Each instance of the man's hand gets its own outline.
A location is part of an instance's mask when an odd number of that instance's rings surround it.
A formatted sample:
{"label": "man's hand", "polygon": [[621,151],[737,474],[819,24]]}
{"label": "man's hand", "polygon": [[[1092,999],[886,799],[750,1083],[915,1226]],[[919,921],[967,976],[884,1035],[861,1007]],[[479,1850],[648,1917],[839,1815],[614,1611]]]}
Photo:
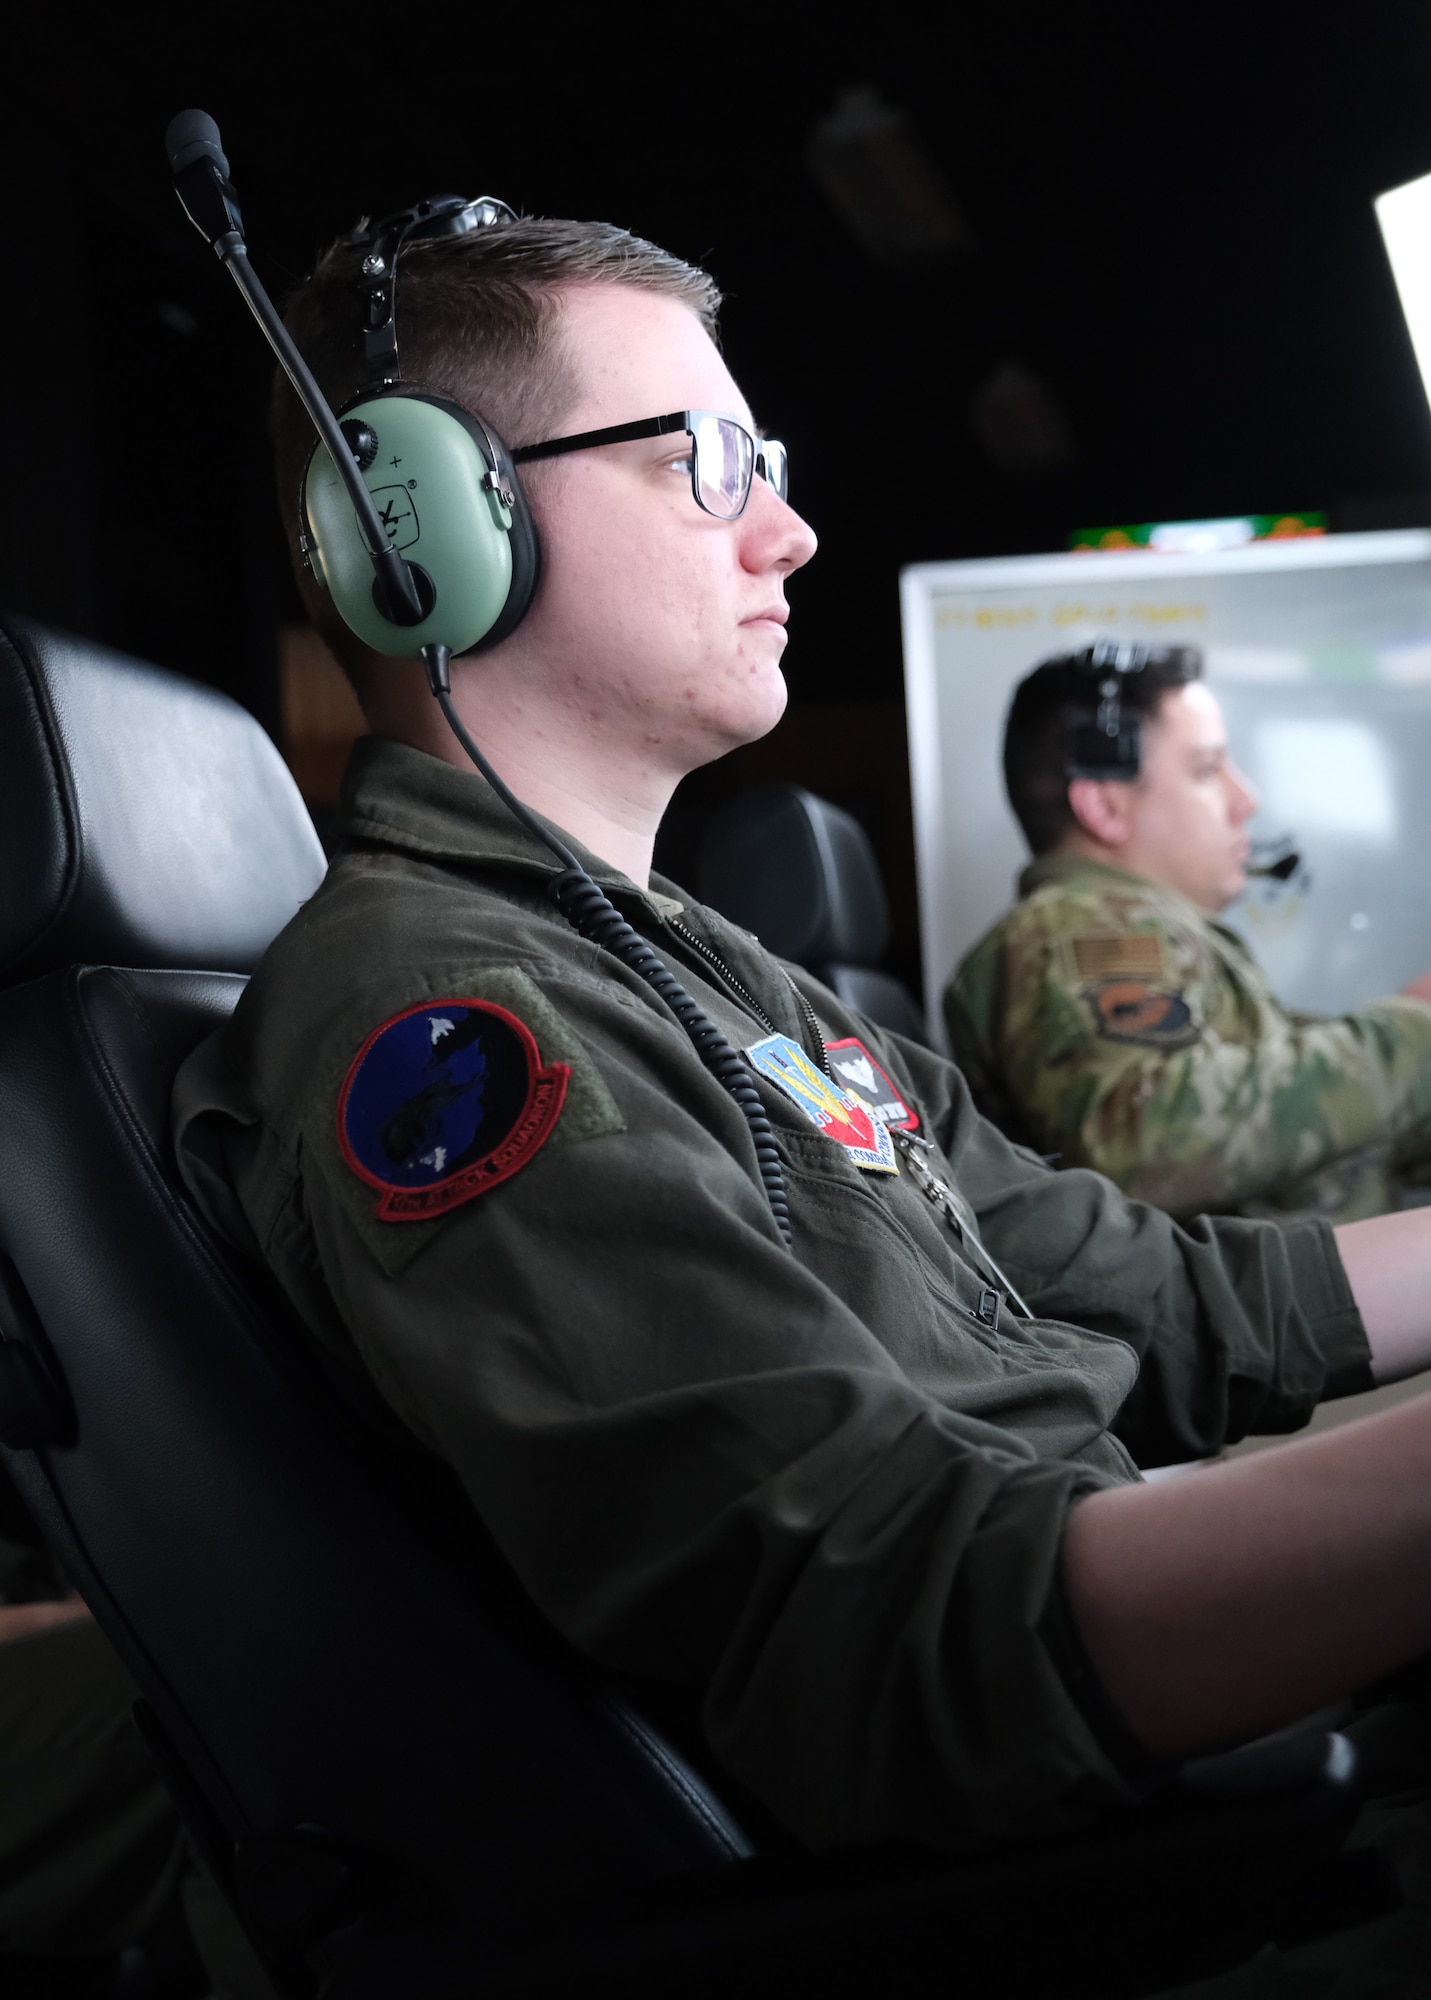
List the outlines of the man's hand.
{"label": "man's hand", "polygon": [[91,1616],[86,1605],[76,1593],[63,1600],[0,1606],[0,1644],[55,1626]]}
{"label": "man's hand", "polygon": [[1404,995],[1431,1003],[1431,972],[1427,972],[1408,983],[1399,991]]}
{"label": "man's hand", "polygon": [[[1431,1401],[1431,1395],[1271,1451],[1208,1467],[1190,1477],[1098,1492],[1074,1506],[1064,1543],[1068,1593],[1091,1656],[1135,1733],[1160,1754],[1187,1755],[1293,1721],[1431,1648]],[[1392,1381],[1431,1367],[1431,1208],[1342,1225],[1335,1233],[1354,1299],[1363,1316],[1377,1381]]]}

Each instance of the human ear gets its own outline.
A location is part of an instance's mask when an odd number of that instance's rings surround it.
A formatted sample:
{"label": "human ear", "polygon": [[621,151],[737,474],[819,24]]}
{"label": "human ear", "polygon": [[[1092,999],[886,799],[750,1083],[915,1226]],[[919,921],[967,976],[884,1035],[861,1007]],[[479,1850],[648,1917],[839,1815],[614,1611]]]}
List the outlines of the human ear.
{"label": "human ear", "polygon": [[1068,795],[1070,809],[1081,828],[1101,844],[1117,848],[1127,843],[1132,833],[1130,786],[1124,781],[1076,778],[1069,782]]}

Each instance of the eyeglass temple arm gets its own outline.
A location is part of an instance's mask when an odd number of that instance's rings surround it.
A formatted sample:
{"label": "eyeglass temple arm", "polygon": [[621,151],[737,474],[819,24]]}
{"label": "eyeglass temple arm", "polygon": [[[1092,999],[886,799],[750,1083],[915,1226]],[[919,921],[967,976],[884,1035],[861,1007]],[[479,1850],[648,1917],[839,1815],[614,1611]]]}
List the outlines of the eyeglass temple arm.
{"label": "eyeglass temple arm", "polygon": [[551,457],[601,444],[631,441],[682,431],[691,432],[690,411],[677,411],[653,418],[557,438],[518,448],[510,453],[513,464],[517,464]]}

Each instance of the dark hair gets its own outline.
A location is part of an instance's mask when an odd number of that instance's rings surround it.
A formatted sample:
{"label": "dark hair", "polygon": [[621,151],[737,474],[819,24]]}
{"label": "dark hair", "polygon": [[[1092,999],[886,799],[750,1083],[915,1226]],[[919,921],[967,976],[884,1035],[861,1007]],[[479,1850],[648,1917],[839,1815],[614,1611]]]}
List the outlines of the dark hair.
{"label": "dark hair", "polygon": [[[411,244],[402,251],[397,281],[396,326],[403,381],[480,413],[512,449],[558,433],[580,390],[560,337],[560,292],[565,288],[609,282],[659,292],[688,304],[715,338],[720,293],[710,276],[612,224],[526,217],[460,235]],[[330,403],[339,408],[369,386],[359,288],[365,231],[362,225],[323,252],[312,275],[288,302],[284,318]],[[351,633],[301,558],[298,492],[315,441],[312,426],[285,376],[278,374],[271,401],[271,424],[279,505],[304,606],[362,698],[378,657]]]}
{"label": "dark hair", "polygon": [[[1097,706],[1098,670],[1090,669],[1088,652],[1056,656],[1039,664],[1017,686],[1006,721],[1003,756],[1006,792],[1034,856],[1051,851],[1077,825],[1068,800],[1068,739],[1070,727],[1092,720]],[[1119,676],[1120,706],[1138,718],[1153,719],[1165,693],[1200,678],[1204,661],[1197,647],[1178,646],[1151,649],[1142,670]]]}

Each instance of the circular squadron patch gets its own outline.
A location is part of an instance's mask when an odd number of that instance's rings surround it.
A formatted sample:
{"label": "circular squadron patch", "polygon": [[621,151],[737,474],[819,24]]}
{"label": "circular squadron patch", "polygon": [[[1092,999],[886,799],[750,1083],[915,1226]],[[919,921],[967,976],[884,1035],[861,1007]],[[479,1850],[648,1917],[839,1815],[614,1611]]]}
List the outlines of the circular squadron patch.
{"label": "circular squadron patch", "polygon": [[383,1221],[428,1220],[465,1202],[513,1175],[549,1138],[562,1107],[571,1071],[565,1062],[542,1066],[536,1041],[523,1021],[498,1004],[470,998],[432,1000],[393,1015],[370,1034],[350,1065],[338,1099],[337,1140],[348,1167],[382,1196],[374,1212]]}

